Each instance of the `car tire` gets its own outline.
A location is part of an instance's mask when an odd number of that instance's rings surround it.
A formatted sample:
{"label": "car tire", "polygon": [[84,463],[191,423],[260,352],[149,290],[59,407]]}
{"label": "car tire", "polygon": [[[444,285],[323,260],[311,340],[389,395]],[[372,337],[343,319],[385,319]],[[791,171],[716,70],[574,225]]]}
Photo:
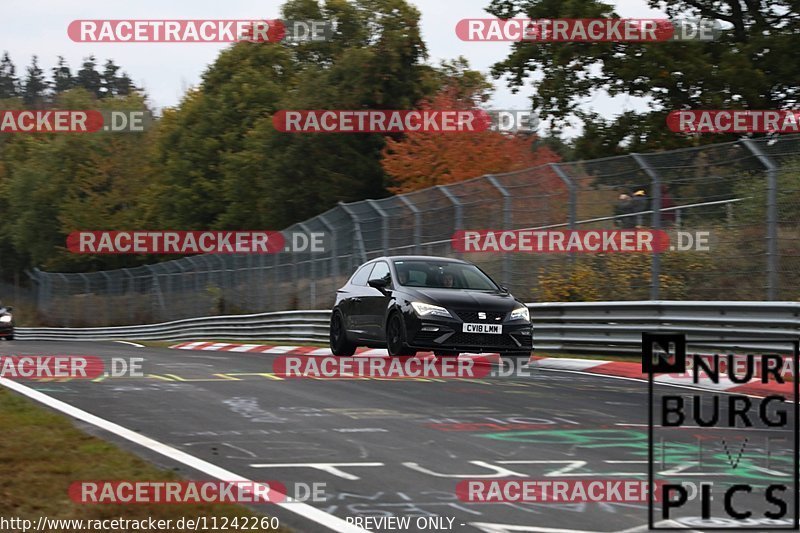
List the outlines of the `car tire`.
{"label": "car tire", "polygon": [[409,348],[407,342],[404,322],[401,315],[395,312],[390,317],[387,323],[386,330],[386,338],[387,350],[390,356],[394,357],[401,356],[412,356],[416,355],[416,351]]}
{"label": "car tire", "polygon": [[353,356],[356,350],[357,346],[348,340],[346,330],[342,316],[339,312],[335,312],[331,319],[329,334],[330,348],[334,356]]}

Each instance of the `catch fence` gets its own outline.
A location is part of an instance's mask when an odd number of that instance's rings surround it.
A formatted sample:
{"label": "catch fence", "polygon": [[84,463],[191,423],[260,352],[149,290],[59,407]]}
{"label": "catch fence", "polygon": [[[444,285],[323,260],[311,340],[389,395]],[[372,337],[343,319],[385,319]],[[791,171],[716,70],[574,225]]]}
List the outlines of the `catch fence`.
{"label": "catch fence", "polygon": [[[460,257],[475,262],[524,301],[701,300],[797,300],[800,296],[800,227],[796,200],[800,187],[800,135],[739,141],[677,150],[539,166],[510,173],[482,176],[458,183],[375,200],[342,203],[320,215],[287,228],[285,232],[326,232],[330,237],[326,252],[284,252],[268,255],[199,255],[134,268],[88,273],[31,272],[36,289],[37,322],[52,326],[80,327],[150,323],[199,316],[326,308],[332,304],[336,291],[361,262],[383,255],[418,254]],[[645,190],[646,202],[635,217],[639,227],[710,232],[710,251],[671,251],[659,254],[457,253],[451,245],[451,235],[459,230],[539,228],[564,229],[608,229],[626,225],[618,210],[620,194],[629,193]]]}

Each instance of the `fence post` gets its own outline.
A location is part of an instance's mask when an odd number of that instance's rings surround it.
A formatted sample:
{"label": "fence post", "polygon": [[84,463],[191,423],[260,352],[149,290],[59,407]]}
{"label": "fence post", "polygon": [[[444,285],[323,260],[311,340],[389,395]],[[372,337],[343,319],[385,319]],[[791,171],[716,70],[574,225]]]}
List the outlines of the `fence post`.
{"label": "fence post", "polygon": [[277,310],[280,305],[279,296],[283,294],[280,275],[281,265],[281,252],[276,252],[273,257],[272,274],[272,280],[273,286],[272,297],[269,301],[267,307],[262,311],[272,311]]}
{"label": "fence post", "polygon": [[[511,211],[511,195],[505,187],[501,185],[494,175],[485,175],[486,179],[498,190],[503,197],[503,230],[511,229],[512,222]],[[504,286],[508,287],[510,283],[510,254],[507,252],[503,252],[502,267],[502,281]]]}
{"label": "fence post", "polygon": [[[366,262],[366,252],[362,234],[360,220],[355,212],[352,211],[344,202],[340,201],[338,205],[340,206],[351,219],[353,223],[353,227],[354,239],[357,243],[360,254],[358,265],[359,264]],[[353,264],[352,259],[350,271],[354,270],[357,264]],[[351,259],[356,258],[351,255]]]}
{"label": "fence post", "polygon": [[[657,230],[661,229],[661,183],[659,174],[650,166],[641,154],[633,153],[631,155],[634,160],[651,179],[651,195],[652,201],[651,206],[652,216],[651,227]],[[650,300],[658,300],[660,297],[660,279],[661,269],[660,252],[654,251],[652,256]]]}
{"label": "fence post", "polygon": [[767,300],[776,300],[779,285],[778,274],[778,243],[777,178],[778,165],[751,139],[742,139],[743,143],[767,170],[767,281]]}
{"label": "fence post", "polygon": [[[560,179],[564,182],[568,189],[569,200],[568,221],[570,230],[576,230],[577,210],[577,187],[574,181],[564,170],[559,164],[554,163],[550,163],[549,166]],[[575,252],[569,252],[570,261],[574,264],[576,260],[576,256]]]}
{"label": "fence post", "polygon": [[[69,278],[63,273],[57,273],[58,276],[63,280],[63,284],[65,289],[65,293],[67,296],[71,296],[70,291],[70,285]],[[72,320],[73,314],[70,308],[71,304],[68,308],[70,312],[68,313],[65,321],[66,323],[66,327],[70,327],[74,321]],[[59,322],[63,321],[64,319],[60,317]]]}
{"label": "fence post", "polygon": [[[308,255],[310,264],[310,275],[309,292],[310,300],[309,304],[311,309],[316,309],[316,283],[317,279],[316,268],[316,259],[312,256],[313,252],[309,249]],[[298,223],[298,226],[310,236],[311,232],[308,226],[303,223]]]}
{"label": "fence post", "polygon": [[383,255],[388,255],[389,245],[389,217],[385,210],[381,208],[377,201],[370,199],[365,201],[378,213],[381,218],[381,227],[382,233],[381,237],[382,243],[382,251]]}
{"label": "fence post", "polygon": [[[441,191],[450,201],[453,204],[455,213],[454,220],[454,230],[457,231],[463,230],[463,202],[451,192],[447,186],[437,185],[437,189]],[[461,252],[456,252],[456,255],[460,256]]]}
{"label": "fence post", "polygon": [[107,321],[111,320],[111,324],[103,324],[106,325],[110,325],[114,323],[115,319],[111,319],[111,314],[110,300],[112,295],[111,278],[107,271],[100,271],[100,274],[105,278],[106,282],[106,294],[105,299],[106,317]]}
{"label": "fence post", "polygon": [[572,230],[576,229],[577,211],[577,187],[574,181],[564,170],[559,164],[553,163],[549,163],[550,167],[560,179],[564,182],[568,189],[569,199],[569,215],[568,213],[569,228]]}
{"label": "fence post", "polygon": [[414,247],[415,253],[419,254],[421,251],[421,210],[414,204],[403,194],[397,196],[412,212],[414,216]]}
{"label": "fence post", "polygon": [[[90,299],[91,284],[86,274],[84,273],[78,273],[84,284],[84,293],[87,299]],[[82,306],[82,311],[81,315],[85,326],[89,324],[87,320],[87,313],[91,313],[88,302]],[[96,309],[93,313],[97,313]]]}
{"label": "fence post", "polygon": [[133,276],[128,268],[122,268],[123,272],[126,276],[128,281],[123,285],[127,288],[123,292],[123,296],[126,294],[131,294],[131,297],[128,302],[126,306],[128,309],[128,321],[131,325],[135,322],[134,317],[135,317],[134,312],[134,303],[138,301],[138,300],[133,293],[135,292],[135,282],[133,282],[134,277]]}
{"label": "fence post", "polygon": [[331,274],[333,278],[338,278],[339,274],[338,261],[337,238],[335,230],[331,223],[325,218],[324,214],[320,214],[318,217],[319,221],[325,226],[329,234],[329,241],[331,245],[330,255],[332,259],[331,268]]}
{"label": "fence post", "polygon": [[150,273],[152,281],[151,286],[151,291],[153,291],[152,297],[155,298],[150,301],[157,302],[162,312],[156,312],[154,308],[152,313],[154,318],[161,320],[165,310],[165,305],[160,287],[159,274],[156,273],[154,267],[150,265],[143,265]]}
{"label": "fence post", "polygon": [[191,264],[190,257],[188,257],[174,261],[174,264],[179,271],[178,273],[171,273],[170,276],[178,276],[179,281],[178,286],[178,291],[177,296],[175,290],[175,284],[171,284],[172,293],[170,299],[171,302],[173,302],[171,315],[175,317],[176,311],[178,316],[183,316],[183,309],[178,310],[182,306],[179,304],[186,302],[187,298],[185,296],[185,276],[186,270],[183,266],[184,262]]}
{"label": "fence post", "polygon": [[41,277],[41,271],[34,267],[33,271],[25,270],[26,274],[33,283],[34,287],[34,300],[37,313],[41,316],[43,316],[42,311],[42,298],[44,293],[42,280]]}

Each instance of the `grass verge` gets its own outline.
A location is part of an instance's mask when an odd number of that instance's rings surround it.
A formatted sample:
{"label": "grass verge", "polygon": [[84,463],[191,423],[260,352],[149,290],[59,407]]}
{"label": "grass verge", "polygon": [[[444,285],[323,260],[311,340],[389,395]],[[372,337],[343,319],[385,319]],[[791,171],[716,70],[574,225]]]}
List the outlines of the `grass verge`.
{"label": "grass verge", "polygon": [[[71,482],[83,480],[130,480],[169,481],[182,479],[172,472],[159,469],[110,443],[82,432],[74,427],[70,419],[37,405],[33,401],[0,387],[0,470],[3,474],[0,478],[0,516],[8,519],[14,517],[36,521],[41,516],[58,519],[111,519],[115,518],[138,519],[172,519],[173,523],[182,517],[238,517],[241,522],[247,517],[261,517],[243,506],[227,504],[143,504],[128,505],[75,503],[67,496]],[[278,531],[288,533],[292,530],[282,528]],[[249,524],[256,522],[251,518]]]}

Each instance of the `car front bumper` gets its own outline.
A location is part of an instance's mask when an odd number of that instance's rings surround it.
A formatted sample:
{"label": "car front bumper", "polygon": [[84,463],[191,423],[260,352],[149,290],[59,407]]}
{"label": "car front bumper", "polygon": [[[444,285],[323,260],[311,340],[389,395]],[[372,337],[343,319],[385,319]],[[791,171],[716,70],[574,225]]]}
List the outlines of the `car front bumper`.
{"label": "car front bumper", "polygon": [[502,325],[502,333],[498,334],[482,333],[467,333],[463,331],[463,321],[438,317],[430,318],[416,318],[411,325],[407,325],[407,336],[409,347],[418,350],[487,353],[522,352],[529,352],[533,351],[532,334],[532,324],[523,320],[509,321],[496,324]]}

